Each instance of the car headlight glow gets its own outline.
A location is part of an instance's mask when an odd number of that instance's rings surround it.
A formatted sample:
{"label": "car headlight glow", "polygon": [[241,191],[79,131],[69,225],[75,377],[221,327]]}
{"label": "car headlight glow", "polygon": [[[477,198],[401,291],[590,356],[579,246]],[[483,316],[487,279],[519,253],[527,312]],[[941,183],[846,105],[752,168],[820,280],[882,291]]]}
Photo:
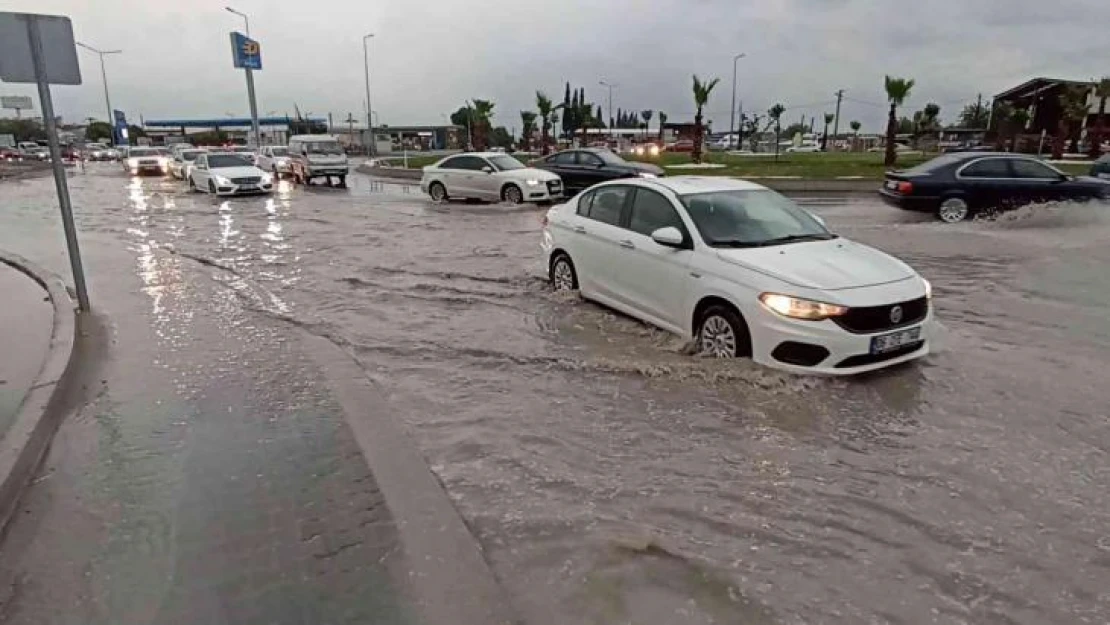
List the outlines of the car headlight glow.
{"label": "car headlight glow", "polygon": [[137,168],[138,166],[138,160],[134,158],[127,158],[127,163],[130,168]]}
{"label": "car headlight glow", "polygon": [[928,301],[932,299],[933,292],[931,283],[927,279],[921,278],[925,288],[925,295]]}
{"label": "car headlight glow", "polygon": [[780,315],[795,319],[819,321],[832,317],[841,316],[848,312],[848,308],[843,306],[807,300],[774,293],[762,293],[759,298],[763,305],[770,310]]}
{"label": "car headlight glow", "polygon": [[220,176],[215,176],[214,178],[218,186],[228,186],[232,183],[230,180],[224,177]]}
{"label": "car headlight glow", "polygon": [[536,179],[529,179],[525,181],[525,183],[530,186],[536,186],[540,184],[540,181]]}
{"label": "car headlight glow", "polygon": [[658,156],[659,154],[659,147],[655,145],[651,145],[649,149],[649,152],[651,156]]}
{"label": "car headlight glow", "polygon": [[272,183],[273,178],[271,174],[265,173],[261,176],[261,182],[264,184],[268,184]]}

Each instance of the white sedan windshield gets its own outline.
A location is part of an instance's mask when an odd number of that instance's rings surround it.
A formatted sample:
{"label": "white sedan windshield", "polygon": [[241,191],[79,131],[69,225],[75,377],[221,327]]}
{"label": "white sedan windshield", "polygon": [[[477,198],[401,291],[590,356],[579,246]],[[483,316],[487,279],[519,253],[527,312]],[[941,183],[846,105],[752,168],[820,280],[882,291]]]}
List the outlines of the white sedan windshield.
{"label": "white sedan windshield", "polygon": [[524,169],[526,166],[512,156],[493,156],[488,159],[498,171],[507,171],[520,169]]}
{"label": "white sedan windshield", "polygon": [[836,238],[825,227],[806,211],[776,192],[767,190],[732,190],[726,191],[682,195],[681,200],[707,245],[723,247],[751,247],[780,244],[806,240],[818,240]]}
{"label": "white sedan windshield", "polygon": [[215,154],[208,157],[209,168],[248,167],[253,165],[247,157],[234,154]]}

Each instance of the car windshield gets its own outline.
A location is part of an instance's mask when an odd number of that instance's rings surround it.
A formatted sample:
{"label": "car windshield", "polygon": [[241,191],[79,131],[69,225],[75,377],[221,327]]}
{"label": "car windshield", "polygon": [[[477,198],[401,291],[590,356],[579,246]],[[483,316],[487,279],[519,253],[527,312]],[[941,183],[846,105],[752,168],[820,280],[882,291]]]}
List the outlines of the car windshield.
{"label": "car windshield", "polygon": [[753,247],[809,240],[822,240],[836,238],[817,219],[785,197],[771,190],[728,190],[684,195],[680,198],[706,244],[716,247]]}
{"label": "car windshield", "polygon": [[160,154],[158,150],[151,148],[134,148],[129,151],[129,156],[134,157],[138,157],[157,156]]}
{"label": "car windshield", "polygon": [[215,154],[208,157],[208,163],[210,168],[239,167],[252,166],[251,162],[246,158],[242,156],[234,154]]}
{"label": "car windshield", "polygon": [[965,159],[965,155],[956,153],[939,156],[916,166],[902,171],[901,173],[913,175],[916,174],[927,174]]}
{"label": "car windshield", "polygon": [[229,150],[236,153],[250,153],[253,151],[250,147],[242,146],[235,146]]}
{"label": "car windshield", "polygon": [[606,163],[606,164],[621,165],[626,163],[626,161],[617,155],[607,150],[599,150],[592,153]]}
{"label": "car windshield", "polygon": [[278,157],[283,157],[288,155],[288,149],[285,147],[275,147],[271,149],[273,156]]}
{"label": "car windshield", "polygon": [[499,171],[506,171],[522,169],[526,167],[525,165],[512,156],[493,156],[488,158],[489,162]]}
{"label": "car windshield", "polygon": [[339,155],[344,154],[341,147],[336,141],[320,141],[316,142],[309,142],[304,145],[310,154],[335,155]]}
{"label": "car windshield", "polygon": [[186,161],[194,161],[198,155],[199,155],[205,152],[202,150],[187,150],[181,152],[182,159]]}

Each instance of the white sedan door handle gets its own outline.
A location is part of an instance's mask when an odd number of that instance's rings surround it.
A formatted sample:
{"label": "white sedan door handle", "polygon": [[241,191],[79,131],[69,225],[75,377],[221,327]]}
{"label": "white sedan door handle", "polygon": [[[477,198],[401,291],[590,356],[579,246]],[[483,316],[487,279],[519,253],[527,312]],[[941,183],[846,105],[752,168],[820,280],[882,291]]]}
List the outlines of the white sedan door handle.
{"label": "white sedan door handle", "polygon": [[630,240],[623,240],[618,243],[622,248],[631,249],[635,249],[634,243]]}

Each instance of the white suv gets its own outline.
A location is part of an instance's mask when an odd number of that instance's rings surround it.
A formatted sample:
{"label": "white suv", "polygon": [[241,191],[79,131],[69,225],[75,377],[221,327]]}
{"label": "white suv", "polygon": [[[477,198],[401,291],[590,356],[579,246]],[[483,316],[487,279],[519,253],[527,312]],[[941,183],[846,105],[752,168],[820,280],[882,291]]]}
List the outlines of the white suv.
{"label": "white suv", "polygon": [[550,279],[557,289],[580,289],[581,295],[693,340],[703,354],[719,357],[749,356],[761,364],[800,372],[851,374],[881,368],[927,355],[933,327],[930,285],[908,265],[880,251],[830,233],[821,220],[774,191],[750,182],[725,178],[684,176],[654,179],[628,179],[602,183],[546,213],[542,245]]}

